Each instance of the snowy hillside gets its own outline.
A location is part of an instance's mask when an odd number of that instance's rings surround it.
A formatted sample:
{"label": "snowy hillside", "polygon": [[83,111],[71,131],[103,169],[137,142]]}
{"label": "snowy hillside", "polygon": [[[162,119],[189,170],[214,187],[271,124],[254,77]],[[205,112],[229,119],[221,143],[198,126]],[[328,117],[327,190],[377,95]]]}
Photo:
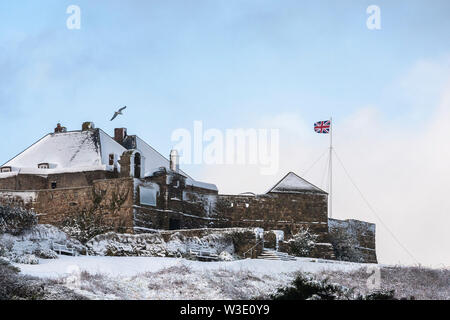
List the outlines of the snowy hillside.
{"label": "snowy hillside", "polygon": [[78,293],[91,299],[250,299],[256,297],[266,297],[275,292],[278,287],[287,285],[294,277],[297,271],[316,273],[324,271],[337,271],[348,272],[368,266],[355,263],[340,263],[317,259],[299,258],[295,261],[277,261],[257,259],[249,259],[224,262],[208,262],[192,261],[180,258],[150,257],[108,257],[88,256],[68,257],[60,256],[57,260],[40,260],[40,264],[35,265],[23,264],[15,264],[23,274],[55,280]]}
{"label": "snowy hillside", "polygon": [[[214,262],[192,261],[180,258],[152,257],[90,257],[86,256],[70,257],[60,256],[58,260],[41,260],[39,265],[14,264],[21,269],[21,274],[39,277],[54,286],[59,285],[59,291],[63,288],[70,289],[73,295],[80,296],[90,299],[259,299],[268,299],[281,287],[289,286],[299,272],[307,273],[319,280],[327,278],[334,283],[347,288],[355,288],[356,293],[367,294],[375,289],[367,284],[374,267],[380,272],[380,290],[396,290],[395,298],[436,299],[450,299],[450,269],[429,269],[417,267],[384,266],[305,258],[299,258],[295,261],[278,261],[254,259]],[[57,289],[49,289],[50,294],[57,295],[51,291]]]}

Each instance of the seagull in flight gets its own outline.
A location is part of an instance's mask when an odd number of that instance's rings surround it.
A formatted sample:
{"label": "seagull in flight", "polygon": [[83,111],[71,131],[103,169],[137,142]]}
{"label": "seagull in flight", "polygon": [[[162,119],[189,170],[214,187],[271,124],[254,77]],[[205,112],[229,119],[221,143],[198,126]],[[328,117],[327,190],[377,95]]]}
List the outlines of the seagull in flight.
{"label": "seagull in flight", "polygon": [[126,110],[126,106],[125,106],[121,108],[117,111],[116,111],[110,121],[114,120],[118,115],[122,115],[123,114],[122,112],[125,108]]}

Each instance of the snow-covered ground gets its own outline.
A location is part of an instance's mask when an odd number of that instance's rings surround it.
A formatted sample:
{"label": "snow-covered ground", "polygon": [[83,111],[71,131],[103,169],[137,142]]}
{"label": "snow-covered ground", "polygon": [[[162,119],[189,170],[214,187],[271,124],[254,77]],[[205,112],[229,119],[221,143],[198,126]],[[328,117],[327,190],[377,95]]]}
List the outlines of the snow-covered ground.
{"label": "snow-covered ground", "polygon": [[[187,260],[182,258],[152,257],[125,257],[81,256],[75,257],[59,256],[58,259],[40,259],[40,265],[14,264],[21,269],[21,273],[41,278],[46,284],[49,299],[70,298],[76,295],[92,299],[266,299],[276,292],[278,288],[290,285],[298,272],[311,273],[315,279],[328,279],[332,282],[345,287],[355,289],[358,294],[368,294],[377,288],[388,291],[395,290],[395,298],[438,299],[450,299],[449,292],[450,269],[432,269],[420,267],[390,266],[363,264],[307,258],[298,258],[294,261],[288,261],[253,259],[215,262],[204,262]],[[371,281],[378,273],[379,277],[377,281]],[[70,294],[63,290],[70,290]]]}
{"label": "snow-covered ground", "polygon": [[31,275],[61,284],[90,299],[240,299],[267,298],[280,287],[288,285],[298,271],[317,273],[324,271],[333,271],[349,272],[367,267],[369,265],[304,258],[299,258],[295,261],[285,261],[254,259],[214,262],[204,262],[187,260],[182,258],[148,257],[120,257],[86,256],[70,257],[60,256],[59,259],[47,260],[41,259],[39,264],[35,265],[23,264],[14,264],[21,269],[22,274]]}
{"label": "snow-covered ground", "polygon": [[57,278],[66,275],[76,269],[82,271],[86,271],[93,274],[102,274],[112,276],[133,276],[141,273],[150,272],[155,272],[172,267],[187,267],[194,271],[209,271],[214,270],[237,271],[247,271],[258,274],[274,275],[299,271],[314,273],[324,271],[351,271],[370,266],[370,264],[364,264],[308,258],[299,258],[295,261],[267,260],[261,259],[250,259],[230,261],[210,262],[193,261],[181,258],[149,257],[115,257],[93,256],[79,256],[75,257],[65,256],[59,256],[59,259],[40,259],[40,263],[35,265],[25,264],[14,264],[20,268],[22,273],[42,278]]}

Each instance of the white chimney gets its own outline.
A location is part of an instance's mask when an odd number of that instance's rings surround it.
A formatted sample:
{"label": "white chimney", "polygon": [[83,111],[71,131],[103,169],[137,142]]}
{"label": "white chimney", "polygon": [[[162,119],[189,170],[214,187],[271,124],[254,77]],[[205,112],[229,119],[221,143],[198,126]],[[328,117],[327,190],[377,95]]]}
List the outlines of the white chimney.
{"label": "white chimney", "polygon": [[170,153],[170,169],[175,172],[177,172],[179,171],[179,167],[178,158],[179,158],[177,150],[173,149],[172,149]]}

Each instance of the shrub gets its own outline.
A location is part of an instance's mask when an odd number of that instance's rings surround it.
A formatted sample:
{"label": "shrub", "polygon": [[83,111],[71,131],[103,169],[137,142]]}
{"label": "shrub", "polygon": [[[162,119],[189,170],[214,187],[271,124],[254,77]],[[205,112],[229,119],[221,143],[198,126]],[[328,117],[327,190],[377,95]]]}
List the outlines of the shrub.
{"label": "shrub", "polygon": [[103,214],[96,213],[92,210],[84,210],[79,213],[75,215],[69,217],[64,220],[62,224],[61,229],[70,236],[76,239],[84,244],[94,237],[98,235],[106,233],[113,230],[114,228],[105,224]]}
{"label": "shrub", "polygon": [[23,255],[15,256],[13,259],[14,262],[22,264],[39,264],[39,261],[37,257],[33,254],[25,254]]}
{"label": "shrub", "polygon": [[361,297],[360,298],[360,299],[365,300],[397,300],[394,298],[395,292],[395,290],[378,290]]}
{"label": "shrub", "polygon": [[313,249],[315,248],[317,241],[318,236],[314,233],[310,232],[308,228],[302,228],[288,241],[289,249],[290,253],[296,256],[308,256]]}
{"label": "shrub", "polygon": [[0,300],[24,299],[28,299],[33,300],[42,298],[44,294],[43,286],[39,281],[33,278],[21,276],[19,273],[19,269],[13,266],[6,260],[0,258]]}
{"label": "shrub", "polygon": [[48,248],[38,248],[32,253],[36,256],[42,259],[57,259],[58,257],[56,252]]}
{"label": "shrub", "polygon": [[222,251],[219,255],[219,260],[224,261],[232,261],[234,260],[232,255],[228,252],[226,251]]}
{"label": "shrub", "polygon": [[[241,256],[250,249],[253,248],[251,251],[254,257],[261,252],[262,248],[262,242],[260,246],[255,246],[255,234],[253,231],[249,231],[245,230],[246,231],[234,231],[229,234],[231,238],[234,249],[236,255]],[[251,253],[246,253],[249,254]]]}
{"label": "shrub", "polygon": [[358,242],[356,238],[352,234],[341,228],[330,228],[329,232],[329,236],[336,258],[339,260],[345,261],[362,262],[365,260],[361,255],[361,253],[358,249]]}
{"label": "shrub", "polygon": [[337,284],[329,283],[327,279],[323,280],[315,280],[311,277],[303,274],[298,274],[292,283],[292,285],[287,287],[278,289],[277,293],[271,297],[275,300],[325,300],[348,299],[352,292],[353,291]]}
{"label": "shrub", "polygon": [[19,235],[25,230],[27,230],[37,224],[37,218],[36,214],[32,211],[27,210],[19,208],[0,205],[0,233],[10,233],[15,235]]}
{"label": "shrub", "polygon": [[41,280],[33,277],[21,275],[19,269],[11,265],[7,260],[0,258],[0,300],[39,300],[44,299],[53,300],[84,299],[86,298],[61,285],[57,283],[57,280]]}
{"label": "shrub", "polygon": [[365,295],[361,293],[355,293],[355,288],[348,288],[342,285],[334,283],[330,283],[328,278],[317,280],[313,277],[302,274],[298,274],[290,286],[278,289],[276,294],[275,294],[270,297],[275,300],[395,300],[395,290],[378,290],[370,292]]}
{"label": "shrub", "polygon": [[0,238],[0,257],[7,257],[12,249],[14,245],[14,241],[12,239],[6,238]]}

